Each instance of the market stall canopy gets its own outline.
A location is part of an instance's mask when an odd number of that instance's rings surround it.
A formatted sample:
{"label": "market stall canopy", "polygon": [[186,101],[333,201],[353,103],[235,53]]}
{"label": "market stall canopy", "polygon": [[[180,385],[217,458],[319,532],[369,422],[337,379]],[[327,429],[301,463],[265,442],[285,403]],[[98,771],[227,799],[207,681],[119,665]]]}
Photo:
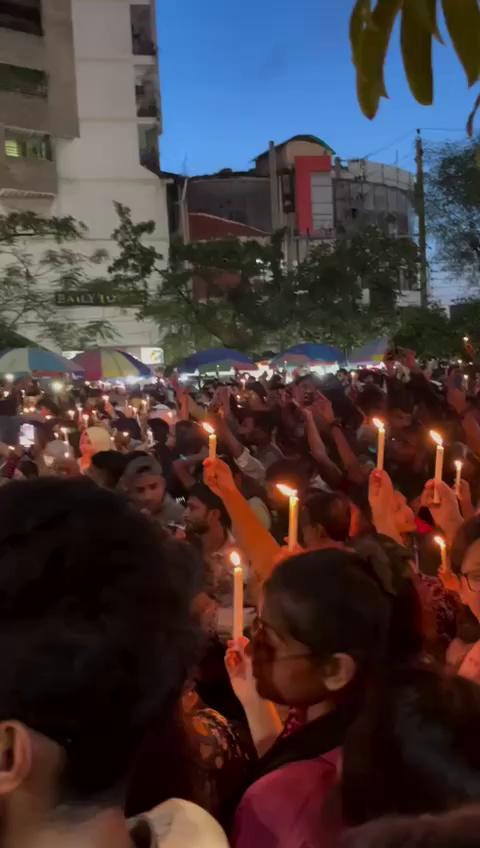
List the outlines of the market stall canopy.
{"label": "market stall canopy", "polygon": [[291,347],[274,358],[271,363],[272,368],[280,369],[285,368],[306,368],[316,366],[327,366],[335,364],[343,364],[345,360],[345,356],[341,350],[329,345],[309,343],[303,343]]}
{"label": "market stall canopy", "polygon": [[91,348],[76,357],[73,361],[84,373],[85,379],[92,382],[97,381],[120,380],[130,378],[147,379],[152,376],[152,369],[130,354],[119,349],[109,348]]}
{"label": "market stall canopy", "polygon": [[214,348],[196,353],[188,357],[179,365],[178,370],[183,373],[214,373],[218,371],[245,370],[243,371],[255,370],[256,366],[250,357],[244,353],[233,349],[225,348]]}
{"label": "market stall canopy", "polygon": [[390,345],[389,339],[385,338],[381,338],[370,342],[361,347],[353,350],[348,358],[351,365],[368,365],[383,363],[384,356]]}
{"label": "market stall canopy", "polygon": [[67,359],[58,354],[41,348],[31,347],[24,347],[20,348],[13,348],[0,354],[0,374],[11,374],[15,377],[30,374],[40,377],[51,377],[60,375],[77,373],[83,375],[83,368],[72,360]]}

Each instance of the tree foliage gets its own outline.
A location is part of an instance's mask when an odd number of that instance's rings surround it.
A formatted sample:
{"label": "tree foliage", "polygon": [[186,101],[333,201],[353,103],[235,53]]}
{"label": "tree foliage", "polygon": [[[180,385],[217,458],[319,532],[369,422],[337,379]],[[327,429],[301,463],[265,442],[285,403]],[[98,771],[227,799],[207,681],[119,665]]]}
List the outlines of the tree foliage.
{"label": "tree foliage", "polygon": [[429,231],[435,240],[435,247],[439,258],[451,272],[457,275],[465,276],[474,284],[480,283],[480,170],[478,166],[479,141],[475,140],[467,143],[446,143],[429,149],[428,154],[429,169],[426,178],[426,208]]}
{"label": "tree foliage", "polygon": [[432,45],[434,38],[443,44],[443,38],[438,27],[438,17],[441,9],[455,51],[465,71],[470,87],[480,78],[480,8],[478,0],[355,0],[350,23],[350,33],[353,61],[356,69],[358,99],[363,112],[370,119],[376,115],[381,97],[387,97],[384,73],[384,66],[394,25],[400,19],[400,38],[404,67],[410,89],[418,102],[424,105],[432,105],[434,90],[432,62]]}
{"label": "tree foliage", "polygon": [[139,317],[152,319],[158,326],[167,357],[171,361],[194,350],[219,345],[250,351],[271,348],[280,350],[297,341],[329,341],[348,349],[394,328],[398,319],[397,300],[401,284],[414,286],[418,272],[418,249],[411,239],[397,239],[374,227],[369,227],[348,239],[342,238],[313,249],[296,268],[287,268],[282,252],[284,232],[277,232],[268,243],[230,239],[184,244],[178,241],[172,244],[168,265],[164,267],[161,256],[151,247],[147,255],[142,249],[142,238],[151,231],[140,223],[133,234],[129,221],[130,212],[123,209],[123,226],[129,237],[118,243],[120,250],[115,266],[129,281],[145,285],[148,297],[140,310]]}
{"label": "tree foliage", "polygon": [[[106,280],[98,274],[99,267],[106,261],[106,252],[99,251],[88,257],[77,250],[86,232],[84,225],[69,217],[43,218],[31,212],[0,215],[0,339],[14,338],[19,327],[26,336],[30,325],[35,331],[35,335],[41,335],[46,344],[50,342],[63,349],[80,347],[102,340],[111,340],[115,334],[107,321],[92,321],[79,328],[60,319],[54,305],[55,292],[92,291],[97,286],[106,286]],[[55,247],[44,248],[45,240],[55,243]]]}

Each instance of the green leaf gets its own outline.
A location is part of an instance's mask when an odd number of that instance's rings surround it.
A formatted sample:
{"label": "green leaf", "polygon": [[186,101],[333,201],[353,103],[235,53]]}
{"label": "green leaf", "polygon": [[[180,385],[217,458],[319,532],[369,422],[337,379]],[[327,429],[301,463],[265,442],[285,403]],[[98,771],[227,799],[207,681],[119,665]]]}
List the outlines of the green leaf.
{"label": "green leaf", "polygon": [[376,7],[371,14],[367,24],[363,29],[359,43],[357,73],[357,93],[362,110],[367,117],[373,118],[377,112],[380,97],[387,96],[384,79],[384,65],[393,26],[397,15],[401,7],[402,0],[378,0]]}
{"label": "green leaf", "polygon": [[356,0],[350,21],[350,39],[352,50],[353,63],[356,67],[359,63],[361,51],[361,41],[364,29],[369,19],[371,10],[371,4],[370,0]]}
{"label": "green leaf", "polygon": [[437,18],[437,0],[416,0],[416,2],[411,5],[411,12],[417,19],[419,26],[424,29],[433,36],[441,43],[444,43],[438,27]]}
{"label": "green leaf", "polygon": [[465,70],[469,85],[473,85],[479,79],[480,69],[480,12],[477,0],[441,0],[448,30],[458,56]]}
{"label": "green leaf", "polygon": [[433,101],[432,38],[432,34],[426,29],[419,27],[416,6],[419,0],[404,0],[401,30],[401,45],[404,64],[409,86],[417,101],[423,105],[431,105]]}

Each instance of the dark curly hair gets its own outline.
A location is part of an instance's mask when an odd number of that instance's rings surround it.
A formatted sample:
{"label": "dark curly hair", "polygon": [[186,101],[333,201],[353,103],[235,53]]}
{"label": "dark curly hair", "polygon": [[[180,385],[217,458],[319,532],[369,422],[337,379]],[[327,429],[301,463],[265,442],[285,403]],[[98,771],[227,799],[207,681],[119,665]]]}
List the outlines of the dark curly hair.
{"label": "dark curly hair", "polygon": [[190,620],[190,596],[176,572],[180,561],[196,556],[190,548],[162,542],[153,523],[129,506],[126,500],[85,480],[40,479],[35,481],[12,483],[0,490],[0,720],[15,719],[60,744],[65,749],[65,766],[59,782],[59,804],[105,804],[118,797],[134,755],[151,721],[164,714],[167,721],[188,672],[197,633]]}

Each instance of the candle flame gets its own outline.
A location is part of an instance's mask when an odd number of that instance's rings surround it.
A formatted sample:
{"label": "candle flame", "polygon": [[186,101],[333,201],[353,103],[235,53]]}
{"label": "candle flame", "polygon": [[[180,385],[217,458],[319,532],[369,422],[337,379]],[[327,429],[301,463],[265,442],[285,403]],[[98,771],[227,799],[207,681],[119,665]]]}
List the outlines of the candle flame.
{"label": "candle flame", "polygon": [[241,558],[238,552],[236,551],[232,551],[230,555],[230,560],[233,566],[238,568],[241,564]]}
{"label": "candle flame", "polygon": [[287,497],[297,497],[298,495],[298,491],[284,484],[277,484],[276,488],[284,495]]}
{"label": "candle flame", "polygon": [[381,420],[377,418],[373,418],[372,421],[375,427],[380,431],[385,431],[385,423]]}
{"label": "candle flame", "polygon": [[435,544],[437,544],[440,549],[443,550],[446,548],[446,543],[442,536],[435,536],[434,539]]}
{"label": "candle flame", "polygon": [[430,435],[433,441],[439,446],[443,446],[443,439],[440,434],[439,434],[435,431],[431,430],[433,431],[430,431]]}
{"label": "candle flame", "polygon": [[209,424],[205,422],[202,425],[203,429],[210,435],[214,435],[215,433],[215,431],[213,427]]}
{"label": "candle flame", "polygon": [[460,460],[455,460],[454,465],[457,472],[462,470],[463,466],[463,462]]}
{"label": "candle flame", "polygon": [[123,437],[127,438],[129,437],[129,433],[127,432],[123,432],[122,435]]}

